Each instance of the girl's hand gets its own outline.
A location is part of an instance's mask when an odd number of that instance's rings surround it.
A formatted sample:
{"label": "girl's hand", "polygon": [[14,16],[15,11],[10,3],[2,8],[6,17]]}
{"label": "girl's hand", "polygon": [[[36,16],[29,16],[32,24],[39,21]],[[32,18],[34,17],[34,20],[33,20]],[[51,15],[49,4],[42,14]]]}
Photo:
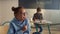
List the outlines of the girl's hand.
{"label": "girl's hand", "polygon": [[22,29],[23,32],[27,30],[27,26],[24,26]]}

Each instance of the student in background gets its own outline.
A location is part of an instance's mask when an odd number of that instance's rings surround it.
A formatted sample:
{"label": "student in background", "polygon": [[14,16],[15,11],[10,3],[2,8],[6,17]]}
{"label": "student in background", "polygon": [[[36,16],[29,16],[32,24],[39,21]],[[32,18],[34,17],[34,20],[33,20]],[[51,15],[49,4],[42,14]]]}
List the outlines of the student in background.
{"label": "student in background", "polygon": [[[43,30],[41,25],[36,22],[37,21],[40,21],[38,22],[42,23],[43,17],[41,12],[41,8],[39,7],[38,6],[37,11],[34,15],[33,18],[34,23],[35,22],[34,24],[36,28],[36,30],[37,32],[39,27],[40,30],[39,32],[43,32],[41,31]],[[39,25],[40,25],[41,26],[39,26]]]}
{"label": "student in background", "polygon": [[8,34],[30,34],[30,28],[29,21],[26,17],[26,12],[24,8],[25,7],[12,7],[12,11],[14,12],[14,17],[12,21],[10,22],[10,26],[8,32]]}

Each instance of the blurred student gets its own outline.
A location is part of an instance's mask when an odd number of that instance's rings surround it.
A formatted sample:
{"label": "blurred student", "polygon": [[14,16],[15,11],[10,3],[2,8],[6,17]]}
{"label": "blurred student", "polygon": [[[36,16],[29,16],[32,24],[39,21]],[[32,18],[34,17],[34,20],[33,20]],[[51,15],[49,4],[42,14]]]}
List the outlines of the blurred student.
{"label": "blurred student", "polygon": [[41,8],[39,7],[38,6],[37,11],[34,15],[33,18],[34,23],[35,22],[34,24],[37,29],[36,30],[37,32],[39,27],[40,30],[39,32],[43,32],[41,31],[43,30],[41,25],[39,26],[39,24],[37,22],[42,23],[43,17],[41,12]]}

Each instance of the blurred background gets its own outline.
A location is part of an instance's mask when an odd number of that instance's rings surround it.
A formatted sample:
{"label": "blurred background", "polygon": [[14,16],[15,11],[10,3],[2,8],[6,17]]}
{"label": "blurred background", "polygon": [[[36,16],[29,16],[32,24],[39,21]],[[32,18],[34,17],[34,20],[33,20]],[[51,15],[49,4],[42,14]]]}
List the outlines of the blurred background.
{"label": "blurred background", "polygon": [[[60,0],[0,0],[0,34],[7,34],[8,28],[9,28],[9,24],[2,25],[3,23],[7,23],[7,22],[11,21],[14,16],[12,11],[11,8],[12,6],[16,7],[22,5],[24,6],[27,12],[27,17],[28,17],[31,22],[32,20],[31,20],[33,16],[33,15],[36,11],[37,6],[38,7],[42,7],[41,8],[43,15],[43,17],[45,21],[48,21],[53,24],[58,24],[56,25],[51,25],[50,29],[51,27],[51,34],[59,34],[60,32],[60,26],[59,28],[60,24],[59,26],[60,22]],[[49,34],[47,26],[43,26],[43,30],[44,29],[42,33],[42,34],[47,33],[45,34]],[[30,29],[33,31],[32,34],[35,30],[35,28]],[[34,26],[32,22],[31,23],[31,25]]]}

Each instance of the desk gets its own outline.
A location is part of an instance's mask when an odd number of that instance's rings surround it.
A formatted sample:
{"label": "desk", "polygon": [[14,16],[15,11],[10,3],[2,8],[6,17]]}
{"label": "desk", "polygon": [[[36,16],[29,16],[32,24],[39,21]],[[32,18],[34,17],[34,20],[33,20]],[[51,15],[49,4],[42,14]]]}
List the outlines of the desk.
{"label": "desk", "polygon": [[60,25],[60,23],[56,23],[52,24],[51,23],[39,24],[39,23],[36,25],[45,25],[49,28],[48,29],[49,34],[51,34],[51,30],[50,29],[51,27],[50,26]]}

